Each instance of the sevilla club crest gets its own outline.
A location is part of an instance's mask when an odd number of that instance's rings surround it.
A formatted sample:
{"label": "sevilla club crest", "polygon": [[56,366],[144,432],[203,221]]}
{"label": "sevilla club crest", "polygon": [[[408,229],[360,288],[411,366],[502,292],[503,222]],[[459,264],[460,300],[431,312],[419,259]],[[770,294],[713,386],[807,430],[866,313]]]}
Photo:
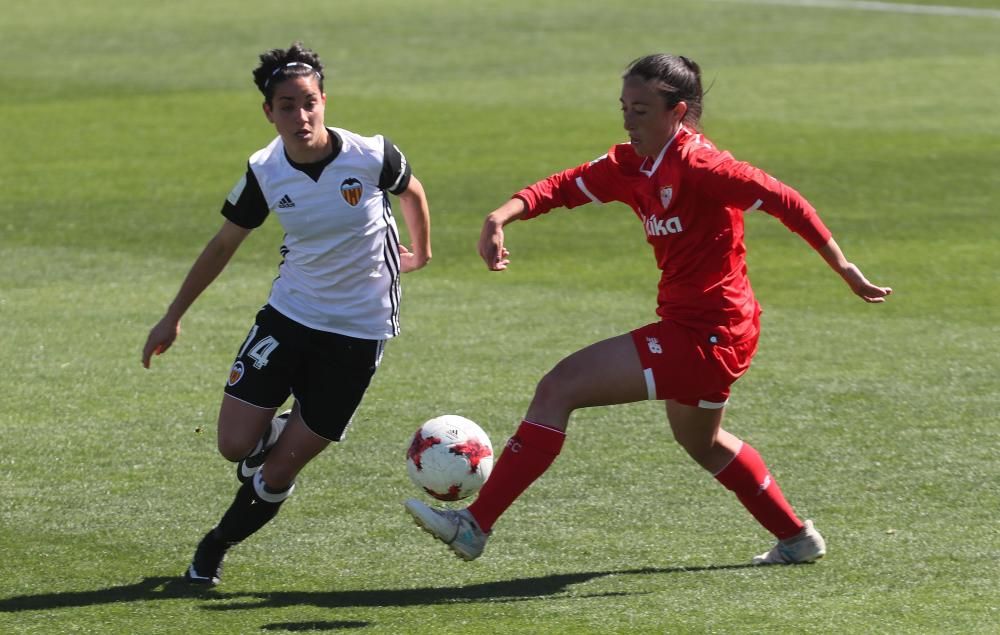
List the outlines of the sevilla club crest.
{"label": "sevilla club crest", "polygon": [[660,189],[660,198],[662,206],[665,210],[669,205],[673,196],[672,186],[667,186]]}

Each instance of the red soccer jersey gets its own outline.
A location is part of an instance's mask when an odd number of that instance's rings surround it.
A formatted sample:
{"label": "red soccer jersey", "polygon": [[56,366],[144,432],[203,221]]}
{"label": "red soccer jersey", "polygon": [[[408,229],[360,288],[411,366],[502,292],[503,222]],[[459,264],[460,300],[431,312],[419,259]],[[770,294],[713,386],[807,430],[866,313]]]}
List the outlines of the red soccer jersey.
{"label": "red soccer jersey", "polygon": [[605,155],[589,163],[558,173],[522,190],[515,195],[525,201],[528,210],[521,219],[532,218],[558,207],[572,208],[591,202],[621,201],[631,207],[641,221],[661,272],[658,293],[658,316],[697,328],[723,329],[733,342],[753,334],[758,305],[747,277],[744,238],[744,213],[759,209],[773,215],[817,249],[826,244],[831,235],[809,203],[799,193],[759,169],[733,158],[730,153],[719,150],[701,134],[682,127],[655,160],[638,156],[630,144],[616,145]]}

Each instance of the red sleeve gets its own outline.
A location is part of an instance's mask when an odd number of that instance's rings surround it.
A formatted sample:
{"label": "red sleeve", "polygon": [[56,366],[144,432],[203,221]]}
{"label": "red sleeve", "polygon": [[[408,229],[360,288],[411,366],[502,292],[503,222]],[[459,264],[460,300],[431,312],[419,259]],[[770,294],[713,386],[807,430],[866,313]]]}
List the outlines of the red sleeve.
{"label": "red sleeve", "polygon": [[513,197],[522,199],[527,207],[527,211],[520,219],[525,220],[538,216],[558,207],[572,208],[592,202],[603,203],[616,200],[627,202],[627,190],[622,188],[621,168],[615,153],[615,147],[610,152],[586,164],[565,170],[533,184],[516,193]]}
{"label": "red sleeve", "polygon": [[737,161],[727,151],[695,160],[691,163],[701,175],[703,190],[726,204],[748,212],[759,209],[777,218],[790,230],[799,235],[815,249],[819,249],[828,242],[832,234],[819,217],[815,209],[800,193],[761,170],[745,162]]}

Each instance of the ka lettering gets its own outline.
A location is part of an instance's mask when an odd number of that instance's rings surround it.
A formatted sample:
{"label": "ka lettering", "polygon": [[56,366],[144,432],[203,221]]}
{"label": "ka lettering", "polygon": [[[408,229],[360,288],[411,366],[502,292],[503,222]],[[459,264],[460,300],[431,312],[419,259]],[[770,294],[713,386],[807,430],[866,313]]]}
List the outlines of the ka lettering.
{"label": "ka lettering", "polygon": [[680,220],[677,215],[668,219],[658,219],[654,217],[647,218],[644,224],[647,236],[666,236],[664,235],[679,233],[683,231]]}

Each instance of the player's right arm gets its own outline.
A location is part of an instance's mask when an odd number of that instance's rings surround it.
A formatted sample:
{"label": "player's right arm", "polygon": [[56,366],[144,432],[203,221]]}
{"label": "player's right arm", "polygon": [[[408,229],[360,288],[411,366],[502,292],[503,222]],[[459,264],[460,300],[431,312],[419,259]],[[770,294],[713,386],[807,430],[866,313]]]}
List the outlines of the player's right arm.
{"label": "player's right arm", "polygon": [[205,246],[184,280],[176,296],[161,319],[150,331],[142,353],[142,363],[144,367],[149,368],[151,357],[162,353],[170,347],[179,333],[181,317],[199,296],[223,270],[247,235],[252,231],[227,220]]}
{"label": "player's right arm", "polygon": [[478,246],[479,253],[490,270],[499,271],[506,269],[509,262],[509,252],[504,245],[504,226],[513,221],[522,217],[527,210],[527,206],[522,198],[514,197],[486,216],[480,236]]}
{"label": "player's right arm", "polygon": [[592,202],[601,203],[617,200],[626,202],[628,192],[618,186],[620,171],[617,159],[610,156],[616,151],[614,147],[611,152],[585,164],[554,174],[523,189],[503,205],[486,216],[478,244],[479,253],[490,270],[498,271],[506,269],[509,263],[509,252],[504,245],[504,226],[515,220],[533,218],[559,207],[572,208]]}

